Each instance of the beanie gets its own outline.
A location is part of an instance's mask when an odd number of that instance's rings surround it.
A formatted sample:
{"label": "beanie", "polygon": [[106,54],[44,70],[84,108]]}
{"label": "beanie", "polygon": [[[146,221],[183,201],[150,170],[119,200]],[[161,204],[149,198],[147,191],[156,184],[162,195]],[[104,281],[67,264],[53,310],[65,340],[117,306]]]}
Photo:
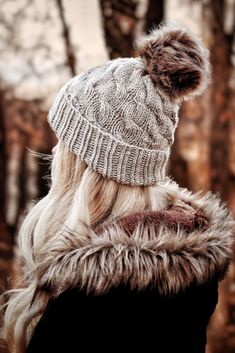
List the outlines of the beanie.
{"label": "beanie", "polygon": [[174,133],[178,123],[178,110],[182,101],[202,94],[207,85],[210,74],[210,66],[208,60],[208,51],[202,44],[199,39],[183,28],[170,24],[165,24],[143,37],[135,43],[137,52],[139,56],[135,58],[120,58],[108,61],[102,65],[93,68],[76,76],[61,88],[48,114],[48,120],[58,139],[62,141],[91,168],[104,176],[111,178],[120,183],[132,185],[151,185],[165,178],[165,171],[170,152],[170,148],[174,140]]}

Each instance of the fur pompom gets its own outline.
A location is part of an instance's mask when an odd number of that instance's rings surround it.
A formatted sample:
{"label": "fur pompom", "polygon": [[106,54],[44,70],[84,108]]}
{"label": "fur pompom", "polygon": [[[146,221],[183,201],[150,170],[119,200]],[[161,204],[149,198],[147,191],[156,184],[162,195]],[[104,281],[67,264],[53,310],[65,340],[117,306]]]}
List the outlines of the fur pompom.
{"label": "fur pompom", "polygon": [[208,60],[209,52],[203,45],[198,38],[194,36],[187,30],[172,24],[166,24],[153,31],[136,42],[136,48],[145,65],[147,70],[153,81],[163,92],[169,96],[172,101],[177,100],[182,101],[202,94],[206,88],[210,78],[210,65]]}

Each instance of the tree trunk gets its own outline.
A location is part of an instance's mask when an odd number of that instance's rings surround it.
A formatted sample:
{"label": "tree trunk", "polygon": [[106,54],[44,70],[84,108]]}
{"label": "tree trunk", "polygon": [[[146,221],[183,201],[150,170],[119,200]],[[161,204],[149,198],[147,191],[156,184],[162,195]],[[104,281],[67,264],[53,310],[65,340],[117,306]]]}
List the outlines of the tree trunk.
{"label": "tree trunk", "polygon": [[134,33],[137,20],[136,15],[136,11],[137,3],[133,0],[100,0],[101,7],[103,16],[103,24],[105,32],[106,43],[108,48],[109,55],[111,59],[121,57],[127,57],[134,56],[133,42],[134,40]]}
{"label": "tree trunk", "polygon": [[67,65],[70,69],[72,77],[76,75],[76,59],[75,57],[73,45],[72,46],[71,39],[69,29],[69,27],[67,23],[65,18],[65,14],[63,0],[56,0],[59,12],[59,16],[61,20],[62,28],[62,33],[64,41],[65,46],[65,50],[67,59]]}
{"label": "tree trunk", "polygon": [[[213,191],[219,192],[223,199],[226,200],[235,215],[235,184],[234,155],[235,147],[234,134],[235,130],[234,125],[235,107],[234,103],[235,87],[234,83],[235,75],[235,69],[232,63],[232,45],[234,42],[234,30],[230,33],[225,33],[225,9],[226,1],[220,0],[208,0],[203,7],[204,20],[207,25],[206,32],[208,36],[211,55],[211,60],[213,67],[213,84],[211,100],[211,110],[213,118],[211,122],[211,152],[210,156],[211,164],[211,182]],[[220,294],[220,302],[211,324],[211,328],[209,338],[213,353],[231,353],[235,351],[235,295],[233,290],[235,283],[235,259],[230,267],[230,270],[225,280],[221,283]]]}
{"label": "tree trunk", "polygon": [[[184,103],[180,115],[180,123],[176,133],[176,140],[172,149],[170,169],[169,173],[182,185],[194,191],[202,190],[206,191],[210,189],[214,192],[218,192],[224,201],[226,201],[235,215],[235,119],[235,105],[234,101],[235,91],[235,71],[232,58],[232,44],[234,40],[234,30],[224,30],[227,28],[225,11],[227,4],[227,0],[207,0],[202,3],[201,14],[201,32],[210,51],[210,57],[213,70],[212,74],[213,80],[203,97],[191,102]],[[214,353],[230,353],[235,351],[235,296],[234,292],[235,280],[235,265],[233,261],[225,280],[220,284],[219,301],[208,331],[208,346],[207,352]],[[184,9],[185,13],[190,9]],[[233,29],[234,29],[234,16],[233,18]],[[192,3],[187,6],[193,6],[193,1]]]}
{"label": "tree trunk", "polygon": [[157,0],[159,1],[153,0],[148,0],[148,8],[146,13],[146,17],[145,24],[144,32],[149,33],[151,30],[162,22],[164,18],[164,0]]}
{"label": "tree trunk", "polygon": [[6,199],[6,161],[5,138],[5,129],[4,118],[3,101],[3,97],[0,93],[0,171],[1,169],[0,178],[0,193],[1,197],[0,220],[0,295],[9,285],[8,281],[10,276],[13,257],[13,234],[11,233],[6,221],[5,203]]}

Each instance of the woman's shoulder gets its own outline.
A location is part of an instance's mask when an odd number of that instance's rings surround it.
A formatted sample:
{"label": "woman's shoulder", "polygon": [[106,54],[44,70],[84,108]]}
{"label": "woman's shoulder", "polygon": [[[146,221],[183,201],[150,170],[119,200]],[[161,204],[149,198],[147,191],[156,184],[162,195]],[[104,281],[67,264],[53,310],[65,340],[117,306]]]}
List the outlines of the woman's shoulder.
{"label": "woman's shoulder", "polygon": [[[196,345],[205,347],[205,338],[206,326],[215,308],[218,298],[218,292],[216,278],[203,285],[191,285],[186,290],[171,297],[159,295],[157,288],[147,288],[141,291],[133,290],[124,286],[114,287],[104,294],[100,295],[90,295],[79,288],[69,289],[49,301],[48,305],[42,317],[36,326],[28,346],[27,353],[52,352],[63,352],[67,351],[74,352],[85,347],[86,351],[101,350],[106,353],[112,349],[109,342],[117,344],[120,349],[126,348],[132,350],[137,350],[141,345],[150,352],[157,346],[159,351],[171,352],[175,349],[184,352],[192,351]],[[154,340],[149,339],[152,336]]]}
{"label": "woman's shoulder", "polygon": [[185,189],[181,188],[174,182],[168,180],[159,185],[159,198],[163,204],[156,211],[148,210],[132,213],[124,217],[119,218],[97,231],[87,228],[84,224],[84,237],[77,237],[69,231],[66,236],[58,237],[47,245],[47,254],[39,265],[42,276],[39,279],[39,286],[48,288],[55,293],[77,286],[87,291],[87,293],[104,294],[112,288],[128,283],[132,289],[142,290],[150,285],[156,285],[162,295],[178,293],[188,287],[193,283],[206,283],[214,276],[222,278],[227,270],[232,254],[233,229],[234,223],[230,213],[218,196],[208,193],[204,195],[200,193],[194,194]]}

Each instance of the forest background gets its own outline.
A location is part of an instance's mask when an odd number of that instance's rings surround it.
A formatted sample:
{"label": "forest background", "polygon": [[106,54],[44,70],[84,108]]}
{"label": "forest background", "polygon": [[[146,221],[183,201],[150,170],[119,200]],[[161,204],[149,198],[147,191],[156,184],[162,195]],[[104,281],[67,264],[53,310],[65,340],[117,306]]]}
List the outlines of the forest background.
{"label": "forest background", "polygon": [[[48,172],[49,165],[33,156],[28,149],[48,154],[57,141],[47,122],[47,113],[59,88],[71,77],[93,66],[101,64],[110,58],[136,56],[132,43],[143,33],[149,31],[164,20],[174,21],[187,26],[195,33],[201,36],[210,51],[213,70],[213,81],[205,95],[192,102],[183,103],[180,113],[180,121],[167,172],[182,186],[187,187],[195,192],[201,190],[205,192],[209,190],[218,193],[228,205],[235,216],[235,28],[235,0],[0,0],[0,203],[0,292],[12,286],[19,276],[20,256],[16,245],[18,230],[26,211],[32,206],[32,202],[44,196],[48,191],[44,177]],[[235,353],[235,256],[227,275],[220,287],[219,302],[208,329],[207,353]]]}

